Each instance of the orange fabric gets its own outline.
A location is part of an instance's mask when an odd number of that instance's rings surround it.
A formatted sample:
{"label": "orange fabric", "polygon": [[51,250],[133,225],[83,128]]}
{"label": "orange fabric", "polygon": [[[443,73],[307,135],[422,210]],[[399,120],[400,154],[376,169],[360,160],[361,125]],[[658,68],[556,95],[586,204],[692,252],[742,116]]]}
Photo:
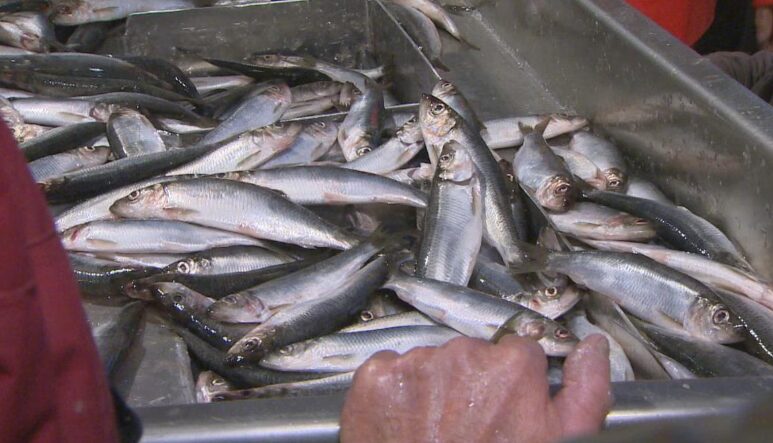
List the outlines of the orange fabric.
{"label": "orange fabric", "polygon": [[[628,3],[657,23],[687,45],[693,45],[705,32],[713,21],[716,4],[716,0],[628,0]],[[773,0],[763,0],[772,4]]]}

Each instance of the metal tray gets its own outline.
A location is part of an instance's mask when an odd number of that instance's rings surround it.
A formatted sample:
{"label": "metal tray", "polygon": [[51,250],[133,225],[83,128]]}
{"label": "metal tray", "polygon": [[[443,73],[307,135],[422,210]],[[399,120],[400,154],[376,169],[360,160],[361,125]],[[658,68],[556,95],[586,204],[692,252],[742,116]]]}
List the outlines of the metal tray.
{"label": "metal tray", "polygon": [[[573,1],[509,0],[483,3],[479,8],[456,18],[463,34],[481,50],[472,50],[445,36],[443,62],[451,71],[442,74],[459,85],[484,119],[547,112],[574,112],[591,118],[595,128],[618,142],[637,172],[657,183],[671,197],[711,220],[737,241],[755,267],[768,278],[773,278],[773,252],[768,234],[773,230],[773,179],[768,172],[773,161],[773,109],[620,0],[577,0]],[[439,75],[377,0],[305,0],[241,7],[226,7],[130,16],[124,43],[124,51],[175,58],[175,47],[194,49],[221,58],[238,58],[256,51],[285,50],[304,52],[361,68],[382,62],[392,68],[393,92],[404,103],[415,103],[421,91],[429,91]],[[298,399],[254,400],[217,404],[138,408],[145,427],[144,441],[336,441],[338,415],[343,395]],[[742,405],[755,394],[773,393],[773,380],[764,378],[739,378],[660,382],[617,383],[612,387],[617,401],[607,421],[608,426],[725,413]],[[453,2],[472,7],[471,0]]]}

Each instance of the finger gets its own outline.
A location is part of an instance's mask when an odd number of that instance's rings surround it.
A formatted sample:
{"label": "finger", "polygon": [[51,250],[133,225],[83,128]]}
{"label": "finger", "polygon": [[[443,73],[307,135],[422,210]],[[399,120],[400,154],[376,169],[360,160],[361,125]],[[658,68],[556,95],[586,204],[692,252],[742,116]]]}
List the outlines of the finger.
{"label": "finger", "polygon": [[610,388],[609,343],[604,335],[594,334],[583,339],[568,356],[563,367],[563,387],[553,401],[562,420],[564,437],[568,437],[597,432],[600,428],[611,405]]}

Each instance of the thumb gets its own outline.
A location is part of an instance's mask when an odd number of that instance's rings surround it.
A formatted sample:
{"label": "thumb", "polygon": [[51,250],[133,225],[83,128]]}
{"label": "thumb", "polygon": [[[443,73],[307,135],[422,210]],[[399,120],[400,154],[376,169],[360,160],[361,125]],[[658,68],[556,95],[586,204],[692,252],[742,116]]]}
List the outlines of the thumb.
{"label": "thumb", "polygon": [[611,405],[610,384],[609,343],[604,335],[594,334],[583,339],[568,356],[563,367],[563,387],[553,400],[562,422],[564,438],[598,432]]}

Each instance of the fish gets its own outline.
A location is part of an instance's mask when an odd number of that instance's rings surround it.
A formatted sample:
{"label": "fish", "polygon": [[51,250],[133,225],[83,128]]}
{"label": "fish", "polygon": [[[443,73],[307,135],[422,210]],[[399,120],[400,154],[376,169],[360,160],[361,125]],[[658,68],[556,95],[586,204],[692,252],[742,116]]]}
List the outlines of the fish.
{"label": "fish", "polygon": [[51,43],[56,41],[53,28],[47,19],[45,13],[30,11],[23,11],[0,15],[0,43],[5,44],[35,52],[43,52],[47,51]]}
{"label": "fish", "polygon": [[191,124],[205,125],[208,129],[214,126],[213,120],[201,116],[197,114],[183,105],[163,98],[141,93],[133,92],[112,92],[88,96],[78,97],[81,99],[97,105],[117,105],[123,108],[132,108],[141,112],[150,112],[157,120],[164,116],[170,118],[175,118]]}
{"label": "fish", "polygon": [[99,138],[105,135],[106,123],[98,122],[86,122],[67,125],[47,131],[43,134],[20,144],[20,148],[27,161],[33,161],[43,157],[49,156],[80,147],[92,145]]}
{"label": "fish", "polygon": [[618,148],[610,142],[588,131],[578,131],[573,134],[568,146],[569,149],[583,155],[596,164],[600,170],[605,179],[606,184],[605,189],[611,192],[624,192],[627,186],[628,176],[628,169],[624,159]]}
{"label": "fish", "polygon": [[773,366],[773,311],[766,307],[749,299],[730,292],[719,290],[718,294],[721,300],[731,308],[739,317],[743,325],[746,332],[746,339],[745,343],[750,352]]}
{"label": "fish", "polygon": [[596,189],[607,190],[607,182],[606,178],[600,169],[587,157],[575,151],[561,147],[556,147],[550,146],[553,153],[560,157],[570,172],[576,177],[582,180]]}
{"label": "fish", "polygon": [[431,164],[426,163],[422,163],[417,167],[413,168],[401,169],[385,174],[385,176],[394,180],[402,182],[421,189],[421,184],[430,182],[434,174],[434,169]]}
{"label": "fish", "polygon": [[134,301],[123,306],[115,316],[108,321],[96,327],[92,332],[98,353],[107,374],[112,374],[116,369],[128,351],[140,327],[145,309],[145,304],[139,301]]}
{"label": "fish", "polygon": [[385,5],[396,18],[405,30],[417,44],[433,65],[447,72],[448,68],[441,61],[443,50],[441,38],[437,29],[433,22],[427,16],[416,9],[395,3],[395,4],[386,3]]}
{"label": "fish", "polygon": [[450,106],[464,119],[471,130],[481,133],[485,127],[470,104],[464,96],[452,82],[442,79],[435,84],[432,90],[432,95],[443,101]]}
{"label": "fish", "polygon": [[118,0],[51,0],[49,18],[53,24],[65,26],[73,26],[87,23],[120,20],[134,13],[194,8],[201,3],[196,0],[133,0],[129,2]]}
{"label": "fish", "polygon": [[378,84],[370,80],[366,80],[364,89],[360,89],[361,93],[356,96],[343,121],[339,126],[338,143],[347,161],[351,161],[371,151],[381,142],[381,130],[384,114],[383,94]]}
{"label": "fish", "polygon": [[290,105],[291,101],[291,93],[287,84],[279,82],[269,84],[259,85],[241,101],[230,115],[202,139],[201,143],[206,144],[220,142],[241,133],[271,125],[277,122]]}
{"label": "fish", "polygon": [[[408,311],[380,317],[370,317],[366,314],[364,319],[361,313],[360,322],[354,324],[340,329],[336,334],[377,330],[392,328],[411,326],[436,326],[439,324],[417,311]],[[368,312],[367,310],[362,312]]]}
{"label": "fish", "polygon": [[259,167],[272,158],[290,147],[300,133],[302,126],[297,123],[275,123],[268,126],[243,133],[222,143],[218,148],[188,163],[169,171],[166,175],[207,174],[215,174],[252,169]]}
{"label": "fish", "polygon": [[187,75],[174,64],[162,58],[145,56],[129,56],[123,55],[121,59],[138,67],[153,75],[171,87],[171,89],[182,95],[196,99],[200,99],[200,95],[195,85]]}
{"label": "fish", "polygon": [[317,379],[294,382],[280,383],[250,389],[220,391],[212,395],[211,401],[216,402],[221,401],[243,399],[256,399],[280,397],[285,398],[326,395],[346,391],[351,385],[353,381],[354,372],[349,372],[338,374],[325,376]]}
{"label": "fish", "polygon": [[542,126],[537,126],[531,131],[523,127],[521,131],[526,133],[523,144],[516,153],[513,159],[513,173],[519,183],[533,195],[541,206],[551,211],[558,212],[564,212],[572,206],[576,197],[576,188],[571,174],[559,157],[554,154],[541,134]]}
{"label": "fish", "polygon": [[636,253],[644,255],[660,263],[690,276],[711,287],[744,295],[750,299],[773,309],[773,284],[764,280],[753,274],[731,266],[708,259],[700,255],[673,250],[657,245],[615,241],[598,241],[582,240],[597,249],[611,251]]}
{"label": "fish", "polygon": [[150,121],[142,114],[132,109],[124,108],[112,112],[107,120],[106,135],[115,158],[130,157],[155,152],[162,152],[166,150],[165,144],[158,132]]}
{"label": "fish", "polygon": [[223,298],[210,307],[209,314],[212,318],[229,322],[265,322],[284,307],[319,298],[341,286],[371,258],[382,249],[371,242],[364,242],[355,247],[297,271]]}
{"label": "fish", "polygon": [[329,96],[315,99],[304,102],[294,103],[283,113],[281,119],[284,121],[310,116],[317,116],[334,107],[336,103],[336,96]]}
{"label": "fish", "polygon": [[139,253],[185,253],[201,251],[209,248],[239,245],[248,245],[259,246],[263,244],[258,240],[248,236],[202,226],[193,225],[179,221],[165,220],[106,220],[94,221],[68,229],[62,233],[61,237],[64,248],[71,251],[92,252]]}
{"label": "fish", "polygon": [[611,382],[633,381],[635,378],[632,366],[620,344],[615,341],[614,337],[599,327],[590,323],[588,319],[583,311],[578,311],[568,316],[567,324],[572,331],[580,340],[594,334],[600,334],[605,336],[609,344],[610,378]]}
{"label": "fish", "polygon": [[307,164],[315,161],[327,153],[336,141],[338,129],[338,124],[334,122],[318,121],[306,125],[291,145],[286,149],[275,155],[259,167],[262,169],[268,169],[283,166]]}
{"label": "fish", "polygon": [[105,22],[96,22],[92,23],[85,23],[76,27],[72,34],[68,37],[65,46],[69,51],[76,52],[82,52],[87,53],[96,51],[104,43],[113,24]]}
{"label": "fish", "polygon": [[157,184],[136,191],[116,201],[110,208],[112,213],[125,218],[156,218],[185,221],[262,239],[294,244],[307,248],[326,247],[337,249],[348,249],[360,240],[356,237],[325,221],[309,210],[288,200],[274,191],[250,184],[215,178],[198,178]]}
{"label": "fish", "polygon": [[450,327],[467,336],[496,342],[504,335],[512,334],[533,339],[538,342],[548,356],[566,356],[579,340],[567,329],[550,319],[519,305],[505,301],[465,287],[428,279],[421,279],[394,272],[383,287],[393,290],[398,297],[437,322]]}
{"label": "fish", "polygon": [[586,118],[579,116],[556,114],[538,115],[518,117],[508,117],[499,119],[487,120],[483,123],[485,127],[480,134],[490,149],[501,149],[517,147],[523,143],[524,135],[521,131],[521,127],[533,127],[547,119],[547,125],[542,136],[547,140],[581,129],[587,126],[589,122]]}
{"label": "fish", "polygon": [[512,275],[505,266],[495,262],[481,254],[477,258],[470,283],[470,287],[479,291],[525,307],[551,319],[555,319],[566,313],[577,304],[581,297],[581,292],[573,285],[558,285],[535,288],[530,284],[521,282]]}
{"label": "fish", "polygon": [[357,170],[381,175],[385,175],[396,171],[405,165],[419,153],[425,147],[418,119],[414,116],[401,126],[392,138],[371,150],[363,149],[361,155],[354,159],[341,165],[342,168]]}
{"label": "fish", "polygon": [[289,166],[280,168],[246,171],[224,175],[224,177],[278,191],[291,201],[300,205],[340,205],[380,203],[405,205],[422,208],[427,206],[427,196],[415,188],[379,175],[353,170],[344,169],[332,166]]}
{"label": "fish", "polygon": [[228,349],[250,330],[251,326],[225,324],[209,318],[206,314],[206,310],[213,300],[193,291],[181,284],[172,282],[155,282],[150,284],[147,289],[151,292],[153,299],[159,303],[174,319],[189,330],[193,332],[212,346],[222,350]]}
{"label": "fish", "polygon": [[260,366],[280,371],[329,372],[345,372],[354,371],[375,353],[388,350],[402,354],[416,347],[424,347],[439,346],[462,335],[452,329],[440,326],[403,326],[391,328],[332,334],[291,344],[275,350],[261,359]]}
{"label": "fish", "polygon": [[429,18],[456,39],[471,46],[462,36],[456,24],[446,10],[432,0],[389,0],[392,2],[402,6],[416,9]]}
{"label": "fish", "polygon": [[654,239],[656,235],[653,225],[646,219],[640,218],[590,202],[579,202],[566,212],[562,213],[549,213],[548,217],[553,224],[560,232],[581,238],[604,240],[620,240],[638,242],[646,242]]}
{"label": "fish", "polygon": [[40,185],[49,202],[69,202],[92,197],[111,190],[138,182],[166,172],[173,168],[205,154],[217,146],[202,145],[183,149],[177,149],[131,157],[116,160],[103,165],[69,173],[46,181]]}
{"label": "fish", "polygon": [[292,87],[291,90],[292,102],[295,104],[321,98],[340,95],[341,88],[344,87],[342,83],[335,81],[317,81]]}
{"label": "fish", "polygon": [[145,267],[121,265],[108,260],[88,256],[81,254],[69,253],[68,258],[73,274],[82,294],[86,296],[106,299],[123,296],[123,287],[129,282],[147,277],[156,273],[160,269]]}
{"label": "fish", "polygon": [[280,73],[284,70],[298,70],[315,71],[323,75],[328,77],[332,80],[343,84],[350,83],[361,92],[365,93],[366,89],[371,88],[374,84],[370,78],[362,72],[322,60],[308,56],[261,53],[246,57],[245,60],[257,67]]}
{"label": "fish", "polygon": [[617,193],[595,190],[583,190],[584,197],[593,202],[617,209],[648,220],[653,224],[658,236],[677,249],[702,255],[712,260],[727,264],[748,271],[750,267],[736,247],[723,232],[708,221],[685,208],[681,207]]}
{"label": "fish", "polygon": [[480,137],[480,135],[475,133],[455,111],[436,97],[424,94],[421,100],[419,116],[423,137],[427,146],[431,159],[435,158],[442,144],[452,139],[466,147],[480,174],[482,184],[485,236],[486,241],[494,246],[508,265],[517,266],[526,261],[526,252],[517,236],[517,230],[505,180],[501,173],[496,159]]}
{"label": "fish", "polygon": [[194,254],[170,264],[161,271],[164,272],[173,272],[178,274],[199,275],[229,274],[259,270],[293,261],[290,256],[270,249],[252,246],[228,246],[230,247],[213,248]]}
{"label": "fish", "polygon": [[120,110],[118,106],[109,104],[93,103],[85,100],[61,98],[22,98],[13,101],[14,108],[20,113],[25,122],[57,127],[89,122],[106,122],[112,113]]}
{"label": "fish", "polygon": [[422,240],[417,259],[416,276],[464,286],[469,282],[481,244],[483,232],[483,206],[481,186],[477,171],[466,148],[452,141],[443,146],[438,161],[437,169],[433,182],[430,200],[426,210]]}
{"label": "fish", "polygon": [[220,393],[235,390],[235,387],[229,382],[214,372],[209,370],[200,372],[197,378],[195,390],[196,390],[196,403],[207,403],[212,402],[214,397]]}
{"label": "fish", "polygon": [[704,377],[712,377],[723,376],[727,377],[742,376],[773,376],[773,366],[745,353],[723,345],[704,340],[695,340],[690,337],[653,325],[642,322],[636,323],[662,352],[685,366],[696,375]]}
{"label": "fish", "polygon": [[247,388],[320,378],[322,374],[315,373],[285,372],[274,371],[256,366],[249,366],[233,367],[225,364],[226,353],[214,347],[195,334],[182,327],[175,327],[174,331],[184,340],[189,352],[202,366],[211,370],[222,376],[236,388]]}
{"label": "fish", "polygon": [[667,205],[671,205],[674,203],[659,190],[656,185],[637,176],[630,176],[628,182],[628,186],[626,190],[626,195],[646,199],[653,200]]}
{"label": "fish", "polygon": [[659,362],[668,374],[670,378],[676,380],[698,378],[695,374],[685,366],[668,356],[657,351],[653,351],[653,353]]}
{"label": "fish", "polygon": [[382,285],[387,275],[387,264],[384,258],[380,257],[353,274],[346,282],[322,297],[292,306],[282,310],[267,321],[249,332],[228,350],[226,362],[232,365],[252,361],[258,361],[271,351],[296,342],[333,332],[346,324],[366,306],[369,296]]}
{"label": "fish", "polygon": [[117,264],[128,266],[136,266],[160,269],[183,258],[187,255],[183,253],[145,253],[129,254],[109,252],[92,252],[88,253],[80,253],[83,255],[89,254],[97,258],[108,260]]}
{"label": "fish", "polygon": [[6,125],[11,131],[17,141],[18,141],[21,136],[25,122],[22,116],[13,106],[10,101],[3,97],[0,101],[0,116]]}
{"label": "fish", "polygon": [[613,337],[618,344],[622,347],[637,377],[648,379],[667,379],[671,378],[662,362],[660,357],[650,341],[646,339],[616,303],[606,296],[591,291],[586,293],[583,302],[587,316],[592,322]]}
{"label": "fish", "polygon": [[57,177],[59,177],[67,173],[106,163],[111,152],[108,147],[91,146],[87,146],[41,158],[33,161],[28,164],[33,180],[39,183]]}
{"label": "fish", "polygon": [[254,79],[250,77],[242,75],[225,75],[221,76],[191,77],[190,79],[197,91],[201,94],[209,94],[216,91],[227,90],[238,87],[250,85],[254,83]]}
{"label": "fish", "polygon": [[581,251],[577,252],[556,252],[544,253],[538,258],[539,252],[534,253],[535,261],[540,263],[531,268],[566,275],[576,283],[610,298],[626,310],[640,318],[660,326],[685,333],[697,338],[718,343],[734,343],[742,340],[743,326],[735,313],[718,298],[714,291],[698,281],[690,277],[641,255],[635,254],[600,251]]}

